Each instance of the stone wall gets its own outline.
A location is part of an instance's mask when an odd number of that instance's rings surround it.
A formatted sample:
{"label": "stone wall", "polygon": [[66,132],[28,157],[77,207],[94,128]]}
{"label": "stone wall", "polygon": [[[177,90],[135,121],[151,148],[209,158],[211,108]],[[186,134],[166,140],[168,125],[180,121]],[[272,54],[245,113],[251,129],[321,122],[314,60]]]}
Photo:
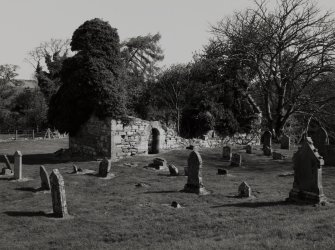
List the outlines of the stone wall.
{"label": "stone wall", "polygon": [[148,154],[150,144],[152,141],[153,129],[159,136],[159,149],[172,149],[185,148],[186,146],[193,145],[199,147],[220,147],[227,144],[233,144],[244,145],[248,144],[259,145],[259,134],[237,134],[231,137],[227,137],[223,138],[216,136],[214,131],[211,131],[201,139],[187,139],[179,137],[174,130],[163,126],[159,121],[146,121],[138,118],[130,117],[129,123],[125,123],[108,118],[102,121],[93,116],[81,127],[79,132],[74,136],[70,136],[70,150],[72,154],[77,154],[89,158],[95,158],[108,157],[115,161],[131,156],[141,154]]}

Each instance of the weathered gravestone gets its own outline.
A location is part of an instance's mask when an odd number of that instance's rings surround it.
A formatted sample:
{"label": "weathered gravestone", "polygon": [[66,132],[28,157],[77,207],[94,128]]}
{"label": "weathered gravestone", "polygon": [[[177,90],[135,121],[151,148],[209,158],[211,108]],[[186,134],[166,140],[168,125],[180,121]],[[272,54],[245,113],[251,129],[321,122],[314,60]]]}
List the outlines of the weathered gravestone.
{"label": "weathered gravestone", "polygon": [[22,153],[20,151],[16,151],[14,154],[14,179],[18,180],[22,179]]}
{"label": "weathered gravestone", "polygon": [[178,168],[172,164],[170,164],[168,165],[169,171],[171,176],[178,176],[179,174]]}
{"label": "weathered gravestone", "polygon": [[319,127],[311,136],[311,138],[313,142],[314,147],[318,149],[318,152],[322,155],[320,156],[324,156],[324,154],[326,150],[326,146],[329,145],[329,140],[328,135],[325,129],[321,127]]}
{"label": "weathered gravestone", "polygon": [[284,134],[281,138],[281,149],[285,149],[289,150],[290,148],[290,137]]}
{"label": "weathered gravestone", "polygon": [[218,175],[228,175],[228,170],[227,169],[219,168],[218,171]]}
{"label": "weathered gravestone", "polygon": [[252,145],[248,144],[250,145],[248,145],[245,147],[247,155],[248,154],[252,154]]}
{"label": "weathered gravestone", "polygon": [[283,154],[277,152],[273,152],[272,154],[273,160],[282,160],[286,158]]}
{"label": "weathered gravestone", "polygon": [[3,155],[3,157],[5,161],[6,167],[11,170],[12,170],[11,165],[7,156],[8,155]]}
{"label": "weathered gravestone", "polygon": [[271,148],[268,146],[267,146],[263,148],[263,152],[265,156],[271,156],[272,154],[272,148]]}
{"label": "weathered gravestone", "polygon": [[158,170],[166,170],[168,168],[167,163],[167,161],[163,158],[154,158],[153,160],[152,167],[153,167]]}
{"label": "weathered gravestone", "polygon": [[111,163],[106,156],[100,163],[99,166],[99,171],[98,175],[101,177],[107,177],[107,176],[110,171],[111,167]]}
{"label": "weathered gravestone", "polygon": [[289,200],[298,201],[302,201],[314,203],[326,203],[326,197],[324,196],[322,184],[322,167],[324,164],[323,158],[319,154],[317,150],[313,145],[313,143],[310,137],[307,137],[302,146],[293,156],[294,168],[294,178],[293,187],[289,194]]}
{"label": "weathered gravestone", "polygon": [[2,168],[1,176],[2,175],[12,175],[13,174],[12,170],[7,168],[8,167],[6,167]]}
{"label": "weathered gravestone", "polygon": [[231,162],[231,166],[238,167],[240,167],[242,164],[242,156],[239,154],[235,153],[233,154],[232,155]]}
{"label": "weathered gravestone", "polygon": [[230,161],[232,156],[232,150],[230,146],[225,146],[224,148],[223,146],[222,155],[222,159],[225,161]]}
{"label": "weathered gravestone", "polygon": [[42,164],[40,167],[40,171],[41,185],[41,189],[44,190],[49,190],[51,189],[50,184],[50,182],[48,174],[44,166]]}
{"label": "weathered gravestone", "polygon": [[263,150],[266,147],[272,148],[272,133],[269,131],[265,131],[262,136]]}
{"label": "weathered gravestone", "polygon": [[54,216],[57,217],[63,218],[68,216],[68,213],[66,199],[65,191],[64,182],[63,178],[58,169],[54,169],[51,174],[50,177],[51,190],[52,202]]}
{"label": "weathered gravestone", "polygon": [[239,187],[238,190],[238,196],[242,198],[245,197],[251,197],[251,189],[249,185],[245,182],[242,182]]}
{"label": "weathered gravestone", "polygon": [[209,193],[205,188],[202,181],[202,159],[198,151],[192,151],[189,156],[188,161],[188,176],[187,183],[182,191],[185,192],[192,193],[196,193],[200,195],[205,195]]}

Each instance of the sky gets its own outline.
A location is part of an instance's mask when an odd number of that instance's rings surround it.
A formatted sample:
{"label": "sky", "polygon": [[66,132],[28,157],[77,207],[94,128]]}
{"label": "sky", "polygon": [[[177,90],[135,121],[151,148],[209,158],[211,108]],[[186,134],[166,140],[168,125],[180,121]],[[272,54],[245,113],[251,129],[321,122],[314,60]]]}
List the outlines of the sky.
{"label": "sky", "polygon": [[[34,71],[33,67],[25,61],[28,52],[32,50],[44,41],[48,41],[52,38],[61,39],[71,38],[74,31],[85,21],[95,18],[99,18],[109,22],[112,27],[117,28],[121,41],[131,37],[142,35],[160,33],[162,37],[160,43],[165,55],[162,65],[169,65],[179,63],[186,63],[190,61],[195,51],[201,51],[202,47],[206,44],[211,36],[210,31],[210,25],[215,23],[221,19],[243,9],[254,6],[253,0],[28,0],[0,0],[0,30],[1,34],[0,45],[0,64],[12,64],[20,66],[16,73],[19,73],[18,79],[32,79]],[[330,9],[335,10],[335,0],[317,0],[320,10]],[[276,0],[268,0],[272,4]]]}

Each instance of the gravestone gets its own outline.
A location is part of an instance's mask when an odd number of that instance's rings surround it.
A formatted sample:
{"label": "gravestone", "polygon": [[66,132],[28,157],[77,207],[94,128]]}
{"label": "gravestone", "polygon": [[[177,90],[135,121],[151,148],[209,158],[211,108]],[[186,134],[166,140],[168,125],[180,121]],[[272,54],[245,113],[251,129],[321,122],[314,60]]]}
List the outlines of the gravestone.
{"label": "gravestone", "polygon": [[322,167],[324,164],[323,158],[319,154],[317,150],[314,146],[311,138],[307,137],[303,144],[299,149],[293,156],[294,170],[294,178],[293,187],[289,194],[289,200],[297,201],[301,201],[315,203],[326,203],[326,197],[324,196],[322,184]]}
{"label": "gravestone", "polygon": [[231,162],[231,166],[236,167],[240,167],[242,163],[242,156],[239,154],[235,153],[233,154],[232,155]]}
{"label": "gravestone", "polygon": [[111,163],[108,159],[107,157],[104,157],[102,161],[100,162],[99,167],[99,171],[98,175],[101,177],[107,177],[107,176],[110,171],[111,167]]}
{"label": "gravestone", "polygon": [[200,154],[196,151],[192,151],[189,156],[188,159],[188,176],[187,183],[182,191],[185,192],[192,193],[196,193],[200,195],[205,195],[209,193],[205,188],[202,181],[202,159]]}
{"label": "gravestone", "polygon": [[171,176],[178,176],[179,174],[178,168],[172,164],[170,164],[168,165],[169,171]]}
{"label": "gravestone", "polygon": [[281,149],[285,149],[290,150],[290,137],[284,134],[281,138]]}
{"label": "gravestone", "polygon": [[314,147],[318,149],[318,152],[322,155],[320,156],[324,156],[324,154],[326,150],[326,145],[329,145],[329,140],[328,135],[325,129],[321,127],[319,127],[311,136],[311,138],[313,142]]}
{"label": "gravestone", "polygon": [[226,169],[219,168],[218,171],[218,175],[227,175],[228,174],[228,170]]}
{"label": "gravestone", "polygon": [[263,152],[265,156],[271,156],[272,154],[272,148],[271,148],[267,146],[263,148]]}
{"label": "gravestone", "polygon": [[53,170],[50,176],[51,192],[52,200],[53,212],[55,217],[58,217],[63,218],[68,216],[68,213],[66,199],[65,191],[64,180],[58,169],[53,169]]}
{"label": "gravestone", "polygon": [[163,158],[156,158],[153,160],[152,167],[153,167],[158,170],[166,170],[168,168],[167,163],[167,161]]}
{"label": "gravestone", "polygon": [[41,185],[41,189],[44,190],[50,190],[50,182],[48,174],[44,166],[42,164],[40,167],[40,171]]}
{"label": "gravestone", "polygon": [[230,161],[232,156],[232,150],[230,146],[225,146],[224,148],[223,146],[222,155],[222,159],[225,161]]}
{"label": "gravestone", "polygon": [[286,158],[283,154],[275,152],[272,153],[273,160],[282,160]]}
{"label": "gravestone", "polygon": [[238,190],[238,196],[242,198],[243,197],[251,197],[251,189],[249,185],[245,182],[242,182],[239,187]]}
{"label": "gravestone", "polygon": [[248,145],[244,148],[246,149],[246,153],[248,154],[252,154],[252,145]]}
{"label": "gravestone", "polygon": [[266,147],[272,148],[272,133],[269,131],[265,131],[262,136],[263,150]]}
{"label": "gravestone", "polygon": [[18,180],[22,179],[22,153],[20,151],[16,151],[14,154],[14,179]]}
{"label": "gravestone", "polygon": [[73,165],[73,172],[71,173],[78,173],[78,168],[74,163]]}
{"label": "gravestone", "polygon": [[8,167],[6,167],[2,168],[1,176],[2,175],[12,175],[13,174],[12,170],[7,168]]}
{"label": "gravestone", "polygon": [[12,170],[11,165],[7,156],[8,155],[3,155],[3,157],[5,161],[6,167],[11,170]]}

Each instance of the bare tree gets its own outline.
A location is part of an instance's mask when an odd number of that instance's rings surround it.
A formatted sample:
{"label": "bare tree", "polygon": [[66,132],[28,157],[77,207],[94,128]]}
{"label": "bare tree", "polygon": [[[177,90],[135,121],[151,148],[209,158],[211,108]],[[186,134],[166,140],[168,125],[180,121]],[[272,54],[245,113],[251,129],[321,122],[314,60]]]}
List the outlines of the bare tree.
{"label": "bare tree", "polygon": [[317,112],[322,108],[320,103],[326,103],[333,100],[333,95],[325,98],[311,98],[314,96],[311,87],[321,83],[320,79],[326,75],[334,71],[335,55],[335,22],[330,11],[321,12],[313,2],[308,0],[280,0],[271,11],[266,1],[255,1],[256,7],[243,12],[236,13],[233,17],[220,21],[212,30],[218,40],[233,52],[227,57],[227,63],[238,60],[242,67],[249,67],[255,74],[250,86],[262,100],[262,105],[268,128],[280,136],[285,125],[291,115],[299,113],[312,113]]}

